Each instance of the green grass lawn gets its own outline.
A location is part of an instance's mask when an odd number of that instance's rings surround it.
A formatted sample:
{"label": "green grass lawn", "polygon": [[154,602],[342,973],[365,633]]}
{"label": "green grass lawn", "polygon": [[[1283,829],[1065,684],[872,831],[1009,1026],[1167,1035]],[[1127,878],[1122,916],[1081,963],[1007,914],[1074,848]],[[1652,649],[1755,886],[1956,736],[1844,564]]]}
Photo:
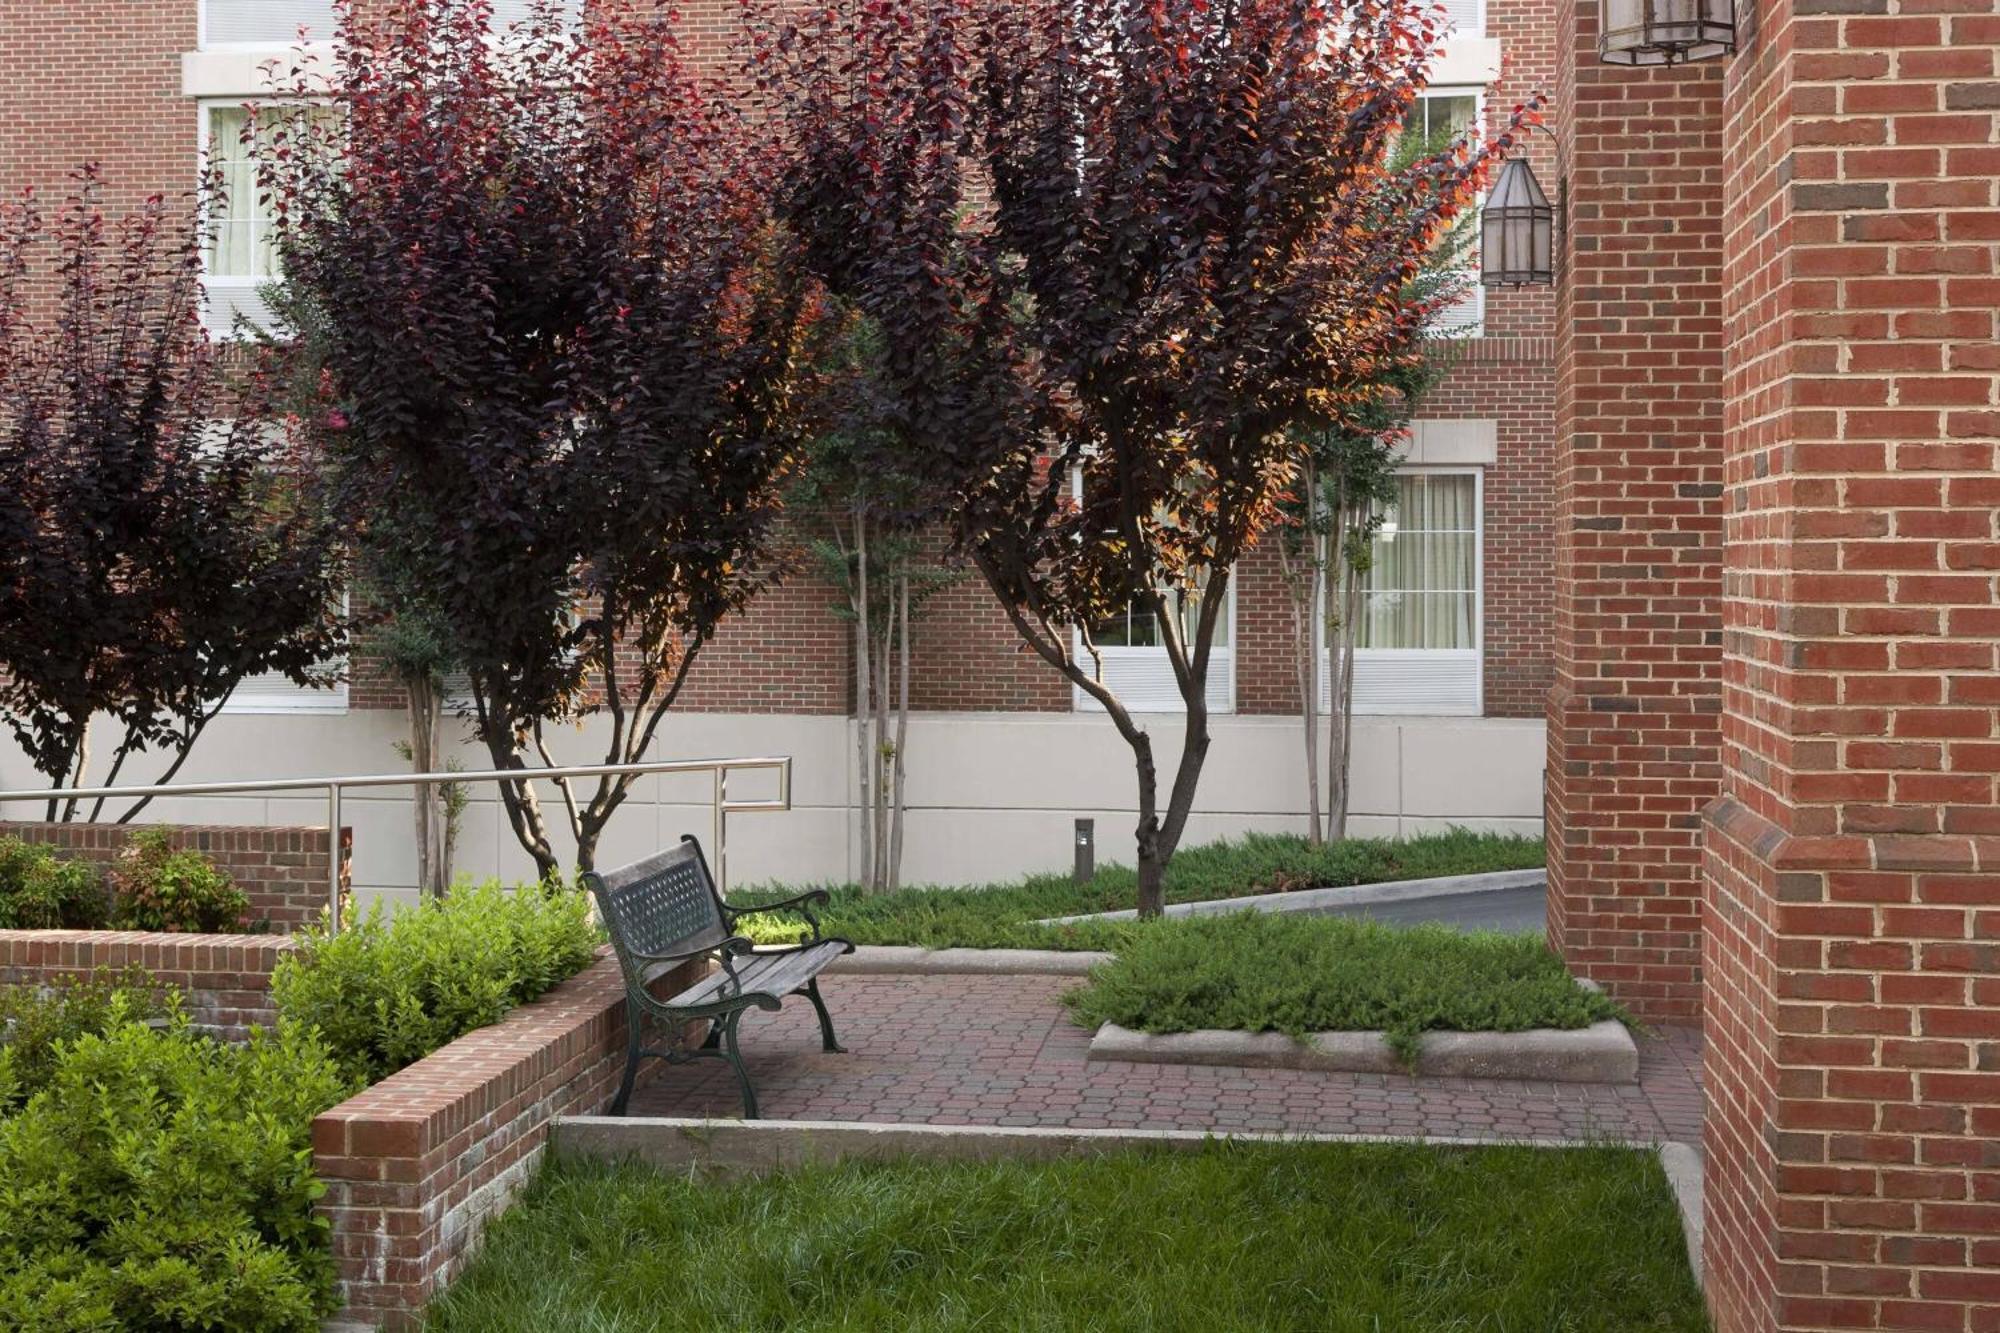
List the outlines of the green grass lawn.
{"label": "green grass lawn", "polygon": [[1576,986],[1559,958],[1537,936],[1463,933],[1441,926],[1391,927],[1363,920],[1246,912],[1160,923],[1134,935],[1111,962],[1094,969],[1087,985],[1063,996],[1077,1022],[1093,1028],[1107,1021],[1143,1031],[1170,1033],[1209,1029],[1286,1032],[1296,1036],[1319,1031],[1383,1030],[1405,1059],[1414,1056],[1419,1035],[1426,1030],[1519,1031],[1535,1028],[1575,1029],[1624,1014],[1611,1000]]}
{"label": "green grass lawn", "polygon": [[[1132,908],[1136,899],[1136,873],[1126,866],[1108,866],[1081,886],[1063,873],[974,888],[911,888],[869,896],[850,886],[832,889],[833,903],[820,915],[825,932],[860,944],[947,947],[1117,950],[1134,932],[1130,925],[1099,922],[1049,928],[1030,924],[1044,918]],[[1261,835],[1182,849],[1170,862],[1165,889],[1170,902],[1222,899],[1301,889],[1541,867],[1544,863],[1541,840],[1456,830],[1407,840],[1352,839],[1313,848],[1302,837]],[[799,938],[800,926],[795,916],[745,917],[741,928],[759,942],[782,943]],[[735,906],[771,901],[799,892],[798,886],[765,886],[733,892]]]}
{"label": "green grass lawn", "polygon": [[1308,1331],[1315,1333],[1621,1333],[1708,1328],[1666,1181],[1653,1153],[1605,1147],[1456,1149],[1374,1144],[1214,1145],[1189,1153],[1133,1153],[1044,1164],[835,1166],[729,1182],[661,1174],[639,1167],[551,1165],[495,1226],[472,1265],[429,1310],[428,1328],[441,1331],[844,1330],[985,1330]]}

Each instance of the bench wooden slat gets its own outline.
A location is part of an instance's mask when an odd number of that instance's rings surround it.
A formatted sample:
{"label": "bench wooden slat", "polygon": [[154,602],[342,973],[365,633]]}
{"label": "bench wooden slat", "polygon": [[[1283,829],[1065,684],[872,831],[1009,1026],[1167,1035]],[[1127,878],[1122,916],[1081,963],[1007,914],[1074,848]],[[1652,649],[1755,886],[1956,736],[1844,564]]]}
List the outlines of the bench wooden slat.
{"label": "bench wooden slat", "polygon": [[845,943],[829,941],[797,951],[743,955],[731,960],[741,989],[735,989],[728,974],[720,969],[666,1002],[670,1005],[691,1005],[711,1003],[734,995],[764,995],[780,1000],[796,992],[846,949]]}

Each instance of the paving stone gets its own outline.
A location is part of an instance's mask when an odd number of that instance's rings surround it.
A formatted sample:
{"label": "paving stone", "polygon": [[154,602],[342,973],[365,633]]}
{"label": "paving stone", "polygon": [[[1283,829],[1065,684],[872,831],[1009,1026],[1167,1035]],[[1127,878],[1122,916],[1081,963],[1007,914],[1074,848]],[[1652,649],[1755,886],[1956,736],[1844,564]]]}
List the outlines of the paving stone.
{"label": "paving stone", "polygon": [[[1632,1139],[1700,1143],[1700,1032],[1667,1027],[1639,1040],[1639,1082],[1634,1086],[1414,1078],[1405,1076],[1084,1062],[1090,1033],[1071,1025],[1057,1000],[1069,977],[968,975],[905,977],[842,975],[822,979],[847,1056],[823,1056],[811,1007],[796,1003],[777,1014],[753,1013],[742,1022],[743,1049],[766,1117],[775,1119],[994,1124],[1181,1129],[1257,1127],[1288,1132]],[[733,1116],[740,1110],[732,1074],[717,1061],[660,1071],[634,1094],[634,1115]]]}

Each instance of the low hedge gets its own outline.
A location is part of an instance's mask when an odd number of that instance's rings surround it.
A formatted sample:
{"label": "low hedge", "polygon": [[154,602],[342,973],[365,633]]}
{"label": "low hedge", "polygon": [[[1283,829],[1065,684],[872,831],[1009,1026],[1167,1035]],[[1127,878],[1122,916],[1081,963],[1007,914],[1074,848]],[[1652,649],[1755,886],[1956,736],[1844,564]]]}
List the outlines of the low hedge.
{"label": "low hedge", "polygon": [[148,971],[134,966],[119,973],[104,968],[87,977],[63,975],[47,988],[23,985],[0,988],[0,1115],[6,1114],[49,1083],[68,1046],[89,1033],[101,1035],[134,1023],[180,1020],[181,994],[170,988],[163,990]]}
{"label": "low hedge", "polygon": [[236,933],[252,929],[250,898],[204,854],[190,849],[176,849],[167,829],[153,828],[136,831],[118,858],[106,868],[83,859],[58,857],[52,848],[10,836],[0,839],[0,929],[112,929],[185,933]]}
{"label": "low hedge", "polygon": [[601,937],[583,892],[528,887],[514,892],[488,885],[456,888],[449,896],[388,913],[379,901],[337,935],[318,928],[296,935],[298,947],[279,962],[272,979],[272,994],[281,1019],[317,1029],[347,1076],[373,1084],[469,1031],[496,1021],[510,1008],[532,1000],[591,963]]}
{"label": "low hedge", "polygon": [[[1137,873],[1126,865],[1105,865],[1090,881],[1078,885],[1068,873],[1034,874],[1015,881],[975,887],[913,887],[871,894],[852,886],[831,888],[832,902],[819,913],[826,933],[866,945],[1117,951],[1135,931],[1128,922],[1087,921],[1058,926],[1034,924],[1044,919],[1133,908],[1136,901]],[[1169,862],[1164,888],[1169,903],[1225,899],[1306,889],[1537,868],[1545,863],[1542,840],[1455,829],[1401,840],[1354,838],[1314,846],[1298,835],[1255,834],[1182,849]],[[803,936],[796,914],[743,917],[738,928],[761,943],[789,943]],[[796,895],[798,886],[760,886],[731,894],[731,905],[748,908]]]}
{"label": "low hedge", "polygon": [[311,1170],[310,1126],[315,1115],[353,1091],[326,1050],[311,1034],[294,1026],[231,1047],[196,1033],[177,1014],[164,1029],[129,1021],[141,1000],[112,1003],[109,1026],[58,1043],[38,1086],[0,1124],[0,1326],[13,1329],[314,1330],[338,1306],[326,1224],[311,1211],[323,1189]]}
{"label": "low hedge", "polygon": [[1209,1029],[1282,1032],[1298,1037],[1321,1031],[1383,1031],[1405,1060],[1413,1058],[1423,1031],[1521,1031],[1536,1028],[1575,1029],[1625,1015],[1610,999],[1579,987],[1538,936],[1462,933],[1443,926],[1390,927],[1366,920],[1247,912],[1157,922],[1131,936],[1115,959],[1092,970],[1088,984],[1063,996],[1076,1022],[1093,1028],[1107,1022],[1146,1032],[1175,1033]]}

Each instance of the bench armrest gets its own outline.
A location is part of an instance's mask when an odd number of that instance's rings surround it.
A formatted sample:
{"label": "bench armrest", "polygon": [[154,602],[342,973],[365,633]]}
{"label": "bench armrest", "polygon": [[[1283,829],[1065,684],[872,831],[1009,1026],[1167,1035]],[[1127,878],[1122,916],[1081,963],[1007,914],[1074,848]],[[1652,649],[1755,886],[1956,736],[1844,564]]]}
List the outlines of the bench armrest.
{"label": "bench armrest", "polygon": [[828,890],[821,888],[807,891],[792,898],[773,903],[739,907],[724,906],[725,921],[729,928],[734,929],[734,923],[740,916],[770,912],[793,912],[803,917],[811,928],[813,943],[823,939],[821,924],[811,908],[815,906],[824,906],[831,902]]}

